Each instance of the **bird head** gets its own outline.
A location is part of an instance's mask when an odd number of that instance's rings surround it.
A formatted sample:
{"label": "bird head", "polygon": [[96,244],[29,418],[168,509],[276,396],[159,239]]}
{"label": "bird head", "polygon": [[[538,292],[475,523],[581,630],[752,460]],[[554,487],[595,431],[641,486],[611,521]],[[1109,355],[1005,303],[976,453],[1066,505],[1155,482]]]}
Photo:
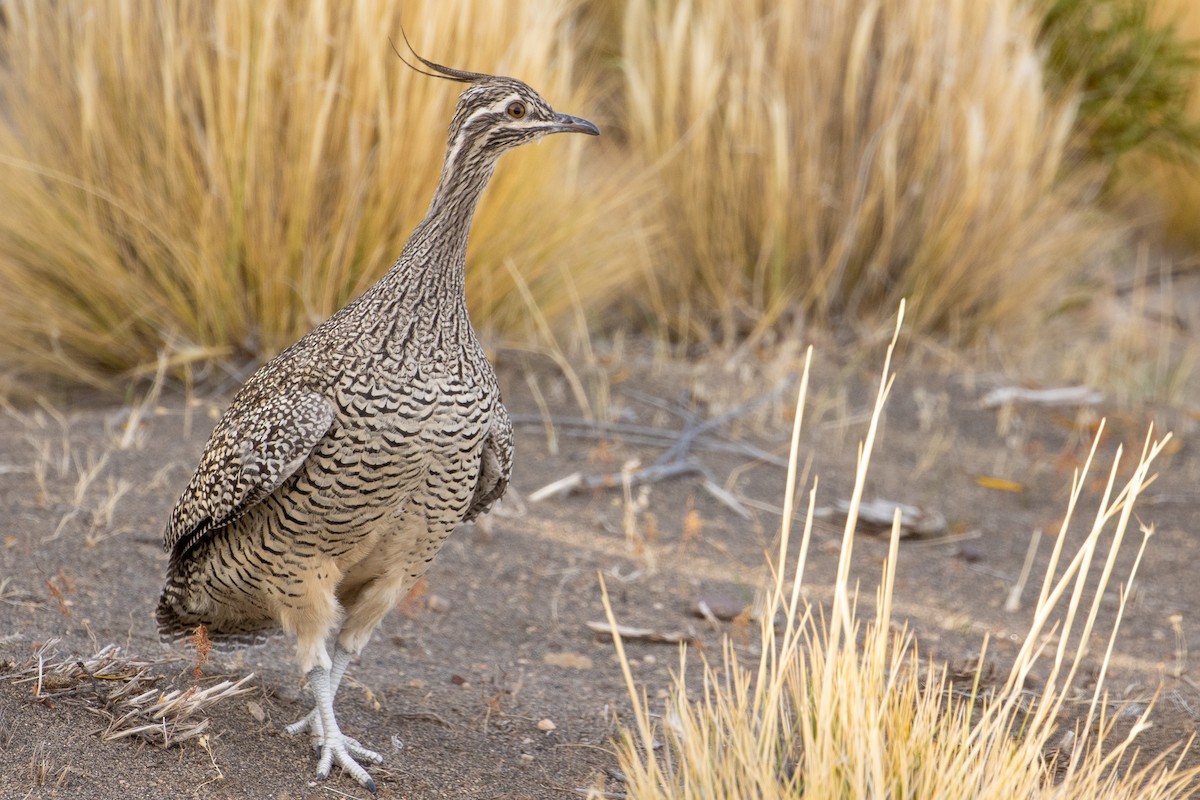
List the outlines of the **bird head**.
{"label": "bird head", "polygon": [[557,112],[533,89],[521,81],[507,77],[479,75],[460,96],[450,128],[450,141],[472,142],[479,149],[499,152],[554,133],[582,133],[599,136],[599,130],[593,123],[581,118]]}
{"label": "bird head", "polygon": [[410,51],[429,71],[410,66],[423,74],[469,84],[459,98],[449,131],[448,145],[451,152],[470,153],[495,157],[504,151],[553,133],[581,133],[597,136],[600,130],[588,120],[555,111],[543,97],[524,82],[513,78],[458,70],[429,61],[415,52],[409,44]]}

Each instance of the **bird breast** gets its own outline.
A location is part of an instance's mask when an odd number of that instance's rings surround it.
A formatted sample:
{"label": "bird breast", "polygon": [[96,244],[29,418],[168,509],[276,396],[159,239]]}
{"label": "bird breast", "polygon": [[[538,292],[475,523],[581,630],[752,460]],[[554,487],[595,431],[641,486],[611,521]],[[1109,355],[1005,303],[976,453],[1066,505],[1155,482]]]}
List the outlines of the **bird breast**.
{"label": "bird breast", "polygon": [[334,400],[339,411],[332,430],[321,446],[333,462],[331,491],[349,498],[350,492],[337,491],[343,488],[352,490],[356,504],[367,504],[374,512],[390,506],[398,512],[414,504],[429,518],[456,522],[465,514],[478,479],[481,450],[491,423],[496,394],[486,377],[432,369],[413,368],[397,372],[360,373],[337,387]]}

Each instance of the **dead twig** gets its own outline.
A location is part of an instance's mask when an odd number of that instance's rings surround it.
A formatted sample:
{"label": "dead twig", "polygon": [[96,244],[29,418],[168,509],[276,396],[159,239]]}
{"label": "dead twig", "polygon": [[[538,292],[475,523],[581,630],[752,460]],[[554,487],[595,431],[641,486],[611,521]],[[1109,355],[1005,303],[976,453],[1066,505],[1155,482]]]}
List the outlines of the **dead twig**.
{"label": "dead twig", "polygon": [[[638,437],[642,442],[659,444],[671,441],[670,445],[650,466],[633,470],[589,475],[574,473],[550,483],[531,493],[529,502],[536,502],[553,497],[602,489],[630,488],[688,475],[700,475],[703,479],[703,487],[709,494],[743,518],[749,519],[751,514],[742,502],[732,493],[720,486],[708,468],[688,454],[693,449],[717,449],[730,452],[729,442],[705,441],[705,436],[779,396],[789,383],[783,381],[772,390],[707,420],[698,421],[688,412],[669,409],[686,419],[686,427],[681,431],[666,431],[653,427],[597,422],[575,418],[553,420],[554,425],[569,435],[593,436],[597,430],[607,434]],[[765,463],[786,466],[786,462],[777,456],[745,443],[732,443],[735,452]],[[513,424],[545,424],[546,420],[542,415],[514,415]]]}
{"label": "dead twig", "polygon": [[1060,387],[1044,389],[1036,389],[1020,386],[1002,386],[991,390],[980,399],[979,404],[981,408],[992,408],[1019,403],[1047,406],[1076,405],[1094,405],[1103,401],[1104,394],[1086,386]]}
{"label": "dead twig", "polygon": [[722,427],[728,423],[779,397],[790,383],[790,380],[781,381],[773,390],[737,406],[717,416],[701,422],[690,424],[682,431],[676,443],[659,457],[655,464],[659,465],[673,462],[684,458],[699,436]]}
{"label": "dead twig", "polygon": [[530,494],[529,498],[530,502],[536,502],[553,497],[601,489],[622,488],[626,486],[634,487],[683,475],[696,473],[711,477],[706,468],[697,462],[689,460],[628,471],[587,475],[577,472],[546,485]]}
{"label": "dead twig", "polygon": [[[677,631],[670,631],[666,632],[648,628],[644,628],[622,625],[616,625],[615,631],[622,639],[662,643],[677,644],[682,642],[691,643],[696,641],[698,637],[691,632]],[[595,633],[610,635],[614,633],[614,627],[606,621],[587,621],[586,626]]]}
{"label": "dead twig", "polygon": [[[511,420],[514,425],[532,427],[552,426],[560,436],[591,440],[604,440],[616,437],[626,444],[653,447],[674,444],[682,436],[680,431],[633,424],[586,420],[580,417],[563,417],[526,414],[511,414]],[[781,456],[745,442],[720,440],[701,434],[691,442],[690,449],[699,451],[739,455],[771,465],[786,469],[787,461]]]}
{"label": "dead twig", "polygon": [[[877,498],[872,500],[862,501],[857,506],[857,521],[866,526],[883,531],[890,526],[897,510],[901,515],[901,536],[940,537],[947,531],[947,522],[944,515],[934,509],[918,507],[882,498]],[[853,504],[848,500],[836,500],[833,505],[814,509],[813,518],[825,520],[844,520],[851,511]]]}

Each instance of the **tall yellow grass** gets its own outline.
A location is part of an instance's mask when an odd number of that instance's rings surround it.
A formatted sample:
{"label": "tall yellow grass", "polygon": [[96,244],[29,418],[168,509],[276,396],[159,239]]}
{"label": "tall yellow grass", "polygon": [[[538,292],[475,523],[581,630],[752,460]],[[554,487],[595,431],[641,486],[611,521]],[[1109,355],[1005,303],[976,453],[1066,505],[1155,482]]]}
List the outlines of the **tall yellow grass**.
{"label": "tall yellow grass", "polygon": [[[616,749],[630,796],[646,800],[661,798],[920,798],[931,800],[1034,798],[1190,798],[1200,779],[1200,768],[1180,769],[1176,752],[1138,756],[1139,737],[1149,724],[1149,708],[1119,737],[1105,699],[1107,669],[1128,593],[1150,531],[1144,528],[1138,555],[1120,587],[1116,619],[1089,704],[1071,707],[1081,718],[1073,730],[1059,729],[1070,687],[1092,642],[1106,586],[1115,580],[1115,558],[1128,533],[1137,496],[1151,479],[1149,466],[1167,441],[1148,438],[1127,483],[1118,489],[1119,450],[1089,532],[1077,553],[1064,552],[1063,545],[1096,452],[1095,445],[1074,481],[1068,511],[1051,556],[1023,646],[1009,672],[995,687],[982,685],[980,673],[956,684],[942,668],[920,661],[912,637],[892,613],[900,530],[898,514],[872,614],[860,613],[851,570],[858,502],[863,492],[874,438],[890,383],[890,350],[874,413],[862,448],[830,606],[825,612],[802,600],[817,490],[814,481],[797,555],[790,548],[800,434],[807,382],[807,366],[798,399],[779,550],[759,606],[759,657],[746,664],[727,639],[717,664],[701,656],[702,688],[693,692],[688,674],[695,669],[685,649],[659,723],[633,676],[619,636],[615,642],[633,704],[633,716],[621,729]],[[1039,662],[1049,674],[1040,694],[1025,691],[1026,677]],[[605,594],[605,606],[614,630],[618,628]]]}
{"label": "tall yellow grass", "polygon": [[437,174],[455,88],[403,68],[385,45],[405,24],[416,46],[436,61],[528,79],[560,109],[598,118],[607,135],[598,143],[554,138],[506,157],[476,219],[467,289],[477,324],[504,337],[586,330],[579,320],[651,324],[694,342],[756,336],[785,318],[863,320],[909,297],[913,326],[959,334],[1024,332],[1057,306],[1061,288],[1107,245],[1106,221],[1088,205],[1089,194],[1102,179],[1067,158],[1075,124],[1073,100],[1048,97],[1034,40],[1038,22],[1021,0],[619,0],[449,0],[417,2],[102,0],[74,3],[11,0],[0,36],[0,337],[2,366],[95,384],[156,366],[163,351],[173,366],[269,356],[363,289],[388,267],[425,207]]}
{"label": "tall yellow grass", "polygon": [[[0,350],[9,366],[93,384],[153,364],[164,348],[174,363],[271,354],[307,330],[386,271],[428,203],[440,168],[447,125],[459,87],[416,74],[400,63],[387,44],[404,23],[410,38],[429,58],[451,65],[525,78],[561,110],[589,116],[591,76],[574,59],[581,32],[573,2],[462,0],[402,4],[379,0],[352,3],[220,0],[203,3],[109,0],[67,3],[16,0],[3,4],[8,25],[0,30],[0,283]],[[585,174],[600,152],[563,137],[506,157],[476,219],[467,289],[478,320],[501,333],[523,331],[525,303],[515,290],[520,281],[548,319],[562,319],[580,296],[612,297],[627,280],[634,258],[612,259],[622,248],[638,251],[637,237],[613,210],[630,186],[614,169]]]}
{"label": "tall yellow grass", "polygon": [[900,297],[910,297],[913,324],[920,328],[949,328],[967,334],[1000,324],[1017,327],[1044,311],[1059,285],[1103,238],[1083,209],[1087,181],[1063,170],[1074,119],[1072,102],[1048,100],[1035,42],[1036,20],[1023,2],[961,0],[844,0],[628,0],[623,29],[624,125],[635,153],[644,157],[662,186],[659,213],[670,236],[661,258],[672,267],[655,272],[657,312],[693,337],[712,338],[704,313],[681,318],[677,308],[718,309],[727,336],[769,325],[786,312],[803,312],[821,319],[891,309]]}

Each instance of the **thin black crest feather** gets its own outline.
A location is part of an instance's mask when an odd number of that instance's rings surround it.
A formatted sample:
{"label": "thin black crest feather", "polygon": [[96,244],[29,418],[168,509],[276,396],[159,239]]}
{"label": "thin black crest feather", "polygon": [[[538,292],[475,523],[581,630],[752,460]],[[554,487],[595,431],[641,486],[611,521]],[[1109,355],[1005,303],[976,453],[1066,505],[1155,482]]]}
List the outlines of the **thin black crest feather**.
{"label": "thin black crest feather", "polygon": [[389,41],[395,53],[406,66],[423,75],[466,83],[474,83],[492,76],[484,74],[455,69],[433,62],[420,55],[411,44],[401,24],[400,28],[403,39],[408,49],[419,62],[434,71],[430,72],[419,68],[408,61],[399,51],[389,36]]}

